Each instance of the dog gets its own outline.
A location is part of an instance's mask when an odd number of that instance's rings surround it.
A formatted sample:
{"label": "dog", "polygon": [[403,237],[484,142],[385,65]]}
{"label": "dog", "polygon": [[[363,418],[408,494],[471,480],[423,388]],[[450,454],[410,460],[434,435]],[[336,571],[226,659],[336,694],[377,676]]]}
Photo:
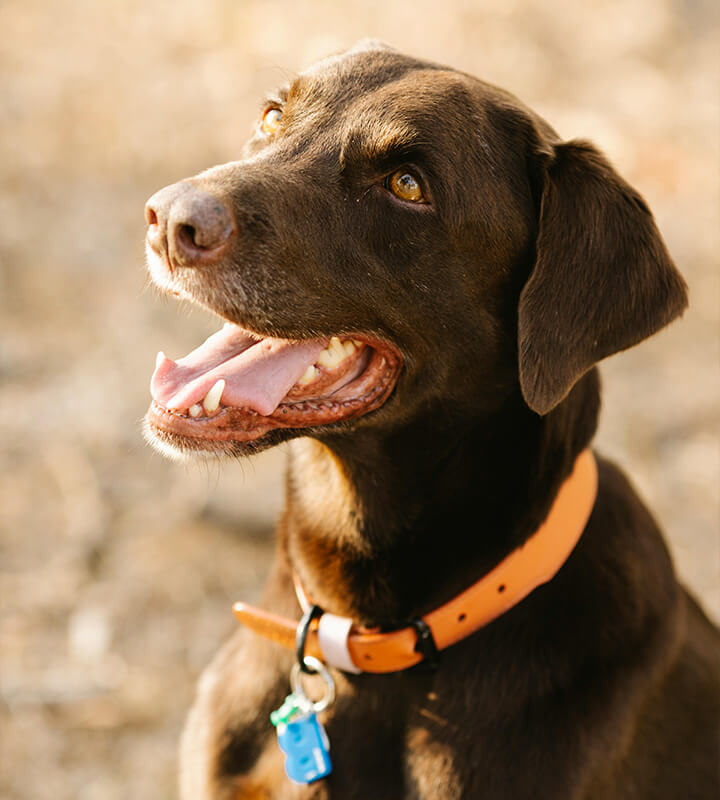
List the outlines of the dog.
{"label": "dog", "polygon": [[[223,319],[224,327],[177,363],[159,353],[145,427],[149,442],[170,457],[244,455],[290,441],[285,510],[279,525],[277,556],[259,609],[238,605],[237,614],[254,629],[241,627],[204,674],[182,738],[180,783],[187,800],[244,798],[641,800],[714,799],[719,795],[720,635],[676,578],[658,526],[619,468],[588,450],[597,425],[600,392],[597,362],[648,337],[684,312],[687,291],[644,201],[590,142],[562,140],[548,124],[511,94],[468,75],[367,41],[313,66],[269,98],[241,160],[212,168],[154,194],[146,206],[148,269],[159,288],[205,307]],[[320,720],[330,741],[331,773],[296,783],[268,718],[288,694],[292,671],[298,718]],[[335,681],[336,699],[324,712],[314,703]],[[286,733],[296,717],[290,714],[277,727]]]}

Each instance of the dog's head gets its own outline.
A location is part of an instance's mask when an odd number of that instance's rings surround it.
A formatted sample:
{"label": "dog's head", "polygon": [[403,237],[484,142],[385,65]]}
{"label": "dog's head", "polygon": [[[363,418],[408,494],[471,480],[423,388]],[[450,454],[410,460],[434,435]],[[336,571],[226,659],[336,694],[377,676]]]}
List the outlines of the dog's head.
{"label": "dog's head", "polygon": [[640,341],[676,317],[686,305],[685,285],[670,259],[644,201],[589,143],[561,141],[549,126],[511,95],[462,73],[369,44],[319,63],[267,99],[242,160],[215,167],[156,193],[147,204],[148,260],[153,279],[160,288],[210,308],[227,322],[223,329],[177,363],[160,356],[152,382],[153,403],[145,420],[149,438],[164,451],[242,453],[298,435],[322,436],[364,426],[390,427],[425,419],[441,425],[444,416],[475,418],[490,414],[520,392],[529,408],[542,415],[554,408],[597,360]]}

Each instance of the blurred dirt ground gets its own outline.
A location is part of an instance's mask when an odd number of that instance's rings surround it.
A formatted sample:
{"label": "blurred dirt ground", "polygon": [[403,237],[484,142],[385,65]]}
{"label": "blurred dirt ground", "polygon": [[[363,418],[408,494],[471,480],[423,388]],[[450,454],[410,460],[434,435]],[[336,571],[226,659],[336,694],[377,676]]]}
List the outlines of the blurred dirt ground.
{"label": "blurred dirt ground", "polygon": [[668,533],[680,573],[716,617],[720,615],[717,402],[720,396],[718,317],[719,174],[718,17],[711,0],[642,0],[449,2],[368,0],[362,3],[219,0],[157,2],[4,0],[0,6],[0,421],[0,796],[8,800],[107,800],[175,797],[176,742],[198,673],[233,627],[229,604],[236,598],[256,598],[271,555],[271,524],[279,508],[282,452],[221,468],[172,465],[149,452],[139,434],[155,352],[182,355],[218,325],[205,315],[159,300],[144,288],[142,203],[157,187],[234,157],[254,122],[262,93],[314,60],[371,34],[410,52],[452,64],[510,89],[549,119],[562,135],[592,138],[606,151],[624,176],[644,193],[691,288],[691,308],[681,323],[604,366],[606,399],[599,446],[626,466]]}

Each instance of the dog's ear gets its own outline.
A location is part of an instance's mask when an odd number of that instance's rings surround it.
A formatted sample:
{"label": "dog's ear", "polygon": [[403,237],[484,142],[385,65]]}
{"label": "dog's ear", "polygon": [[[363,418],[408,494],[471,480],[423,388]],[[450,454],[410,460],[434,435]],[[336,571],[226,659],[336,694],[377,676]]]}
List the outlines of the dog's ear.
{"label": "dog's ear", "polygon": [[546,414],[568,394],[574,383],[600,359],[638,343],[680,315],[688,303],[686,284],[674,266],[643,198],[618,175],[604,157],[591,144],[575,140],[546,149],[538,181],[540,203],[535,265],[520,296],[518,315],[519,380],[526,403],[539,414]]}

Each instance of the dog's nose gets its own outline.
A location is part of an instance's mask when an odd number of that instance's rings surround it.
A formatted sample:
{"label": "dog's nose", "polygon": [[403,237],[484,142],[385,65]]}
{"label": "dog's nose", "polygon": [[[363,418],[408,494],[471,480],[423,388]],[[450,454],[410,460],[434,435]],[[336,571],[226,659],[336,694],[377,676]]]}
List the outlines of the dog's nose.
{"label": "dog's nose", "polygon": [[180,182],[160,190],[147,201],[145,212],[148,226],[147,240],[151,248],[160,255],[168,254],[171,264],[175,262],[187,266],[209,265],[214,263],[224,256],[228,242],[232,239],[235,229],[233,218],[223,200],[186,182]]}

